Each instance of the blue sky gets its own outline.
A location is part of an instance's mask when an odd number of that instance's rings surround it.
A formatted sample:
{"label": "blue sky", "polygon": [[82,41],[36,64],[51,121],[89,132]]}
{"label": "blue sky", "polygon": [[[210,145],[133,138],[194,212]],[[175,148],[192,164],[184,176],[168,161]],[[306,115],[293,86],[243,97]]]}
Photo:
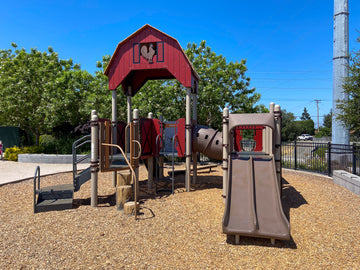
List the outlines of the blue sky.
{"label": "blue sky", "polygon": [[[7,1],[1,0],[0,33],[0,49],[9,49],[11,41],[28,50],[33,46],[44,52],[51,45],[63,60],[72,58],[76,63],[80,63],[82,68],[94,74],[96,61],[101,60],[103,55],[112,55],[117,44],[145,24],[149,24],[174,37],[184,47],[190,42],[200,43],[204,39],[215,53],[223,55],[229,61],[239,61],[247,58],[248,75],[251,79],[251,84],[262,97],[260,103],[267,105],[272,101],[296,116],[301,116],[305,106],[316,123],[317,108],[315,100],[319,100],[320,123],[323,115],[329,113],[332,106],[333,0],[286,0],[270,1],[266,0],[240,1],[89,1],[82,0],[62,1],[35,1],[29,0]],[[350,50],[360,50],[360,44],[355,41],[360,35],[360,0],[349,0]]]}

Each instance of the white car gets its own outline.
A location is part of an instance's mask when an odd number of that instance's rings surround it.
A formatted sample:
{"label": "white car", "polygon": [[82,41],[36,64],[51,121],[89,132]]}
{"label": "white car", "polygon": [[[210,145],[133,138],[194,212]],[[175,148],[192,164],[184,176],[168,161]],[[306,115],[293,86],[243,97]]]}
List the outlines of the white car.
{"label": "white car", "polygon": [[313,136],[312,136],[308,134],[302,134],[296,138],[298,139],[296,140],[305,141],[309,140],[311,141],[313,140]]}

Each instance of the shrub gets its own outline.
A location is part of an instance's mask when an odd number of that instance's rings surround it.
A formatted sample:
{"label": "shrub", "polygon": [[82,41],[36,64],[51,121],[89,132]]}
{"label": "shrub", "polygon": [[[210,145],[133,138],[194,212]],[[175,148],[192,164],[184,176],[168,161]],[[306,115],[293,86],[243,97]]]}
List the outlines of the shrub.
{"label": "shrub", "polygon": [[42,149],[41,147],[33,146],[29,146],[21,148],[14,146],[15,147],[7,148],[5,151],[4,159],[11,161],[18,161],[18,154],[29,154],[38,153],[42,153]]}
{"label": "shrub", "polygon": [[14,147],[8,148],[6,148],[4,156],[4,159],[11,161],[17,161],[18,159],[18,154],[21,154],[21,149],[19,147],[15,146]]}

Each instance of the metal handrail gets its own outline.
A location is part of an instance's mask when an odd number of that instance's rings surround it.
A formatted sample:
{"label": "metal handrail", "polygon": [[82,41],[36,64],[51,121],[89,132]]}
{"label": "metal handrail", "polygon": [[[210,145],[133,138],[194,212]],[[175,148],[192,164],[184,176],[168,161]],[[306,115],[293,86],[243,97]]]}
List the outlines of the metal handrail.
{"label": "metal handrail", "polygon": [[[135,176],[135,172],[132,167],[123,150],[119,145],[112,144],[102,143],[103,146],[116,147],[120,150],[122,154],[132,173],[132,175],[134,186],[134,193],[135,211],[135,221],[137,218],[137,195],[138,197],[137,190],[137,181]],[[141,152],[141,144],[140,146],[140,154]],[[134,139],[133,141],[135,141]]]}
{"label": "metal handrail", "polygon": [[[36,211],[36,194],[38,194],[40,190],[40,166],[37,166],[35,171],[34,178],[34,207],[33,205],[34,209],[34,214]],[[37,181],[38,185],[38,188],[36,188],[36,180],[39,180]]]}
{"label": "metal handrail", "polygon": [[74,180],[76,175],[77,169],[77,164],[78,164],[86,159],[90,155],[85,155],[84,157],[77,159],[77,155],[76,150],[87,143],[91,143],[91,135],[86,135],[82,137],[74,142],[72,146],[73,164],[73,178]]}

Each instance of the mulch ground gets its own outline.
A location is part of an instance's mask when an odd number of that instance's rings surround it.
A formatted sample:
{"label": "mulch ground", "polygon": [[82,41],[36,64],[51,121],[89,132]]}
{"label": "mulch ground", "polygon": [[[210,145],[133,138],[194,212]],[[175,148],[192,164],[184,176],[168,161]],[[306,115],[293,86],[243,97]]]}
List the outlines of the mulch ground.
{"label": "mulch ground", "polygon": [[[197,184],[192,186],[192,192],[184,192],[183,176],[177,176],[176,191],[174,195],[164,191],[155,196],[146,194],[147,181],[140,185],[142,193],[139,219],[135,221],[133,216],[124,216],[122,212],[116,210],[115,201],[115,189],[112,185],[111,173],[99,173],[99,207],[93,209],[90,205],[90,182],[84,184],[74,196],[74,207],[70,210],[33,214],[33,181],[29,180],[0,187],[0,269],[255,269],[360,269],[360,196],[332,183],[330,178],[299,172],[284,170],[283,207],[285,213],[290,220],[291,232],[291,241],[277,241],[273,247],[268,239],[262,239],[241,237],[239,245],[235,245],[233,237],[222,234],[222,217],[224,209],[222,195],[222,167],[216,167],[211,173],[205,172],[199,174]],[[71,183],[72,173],[42,177],[41,182],[43,186],[58,184]],[[146,168],[140,167],[140,179],[145,180],[147,176]]]}

